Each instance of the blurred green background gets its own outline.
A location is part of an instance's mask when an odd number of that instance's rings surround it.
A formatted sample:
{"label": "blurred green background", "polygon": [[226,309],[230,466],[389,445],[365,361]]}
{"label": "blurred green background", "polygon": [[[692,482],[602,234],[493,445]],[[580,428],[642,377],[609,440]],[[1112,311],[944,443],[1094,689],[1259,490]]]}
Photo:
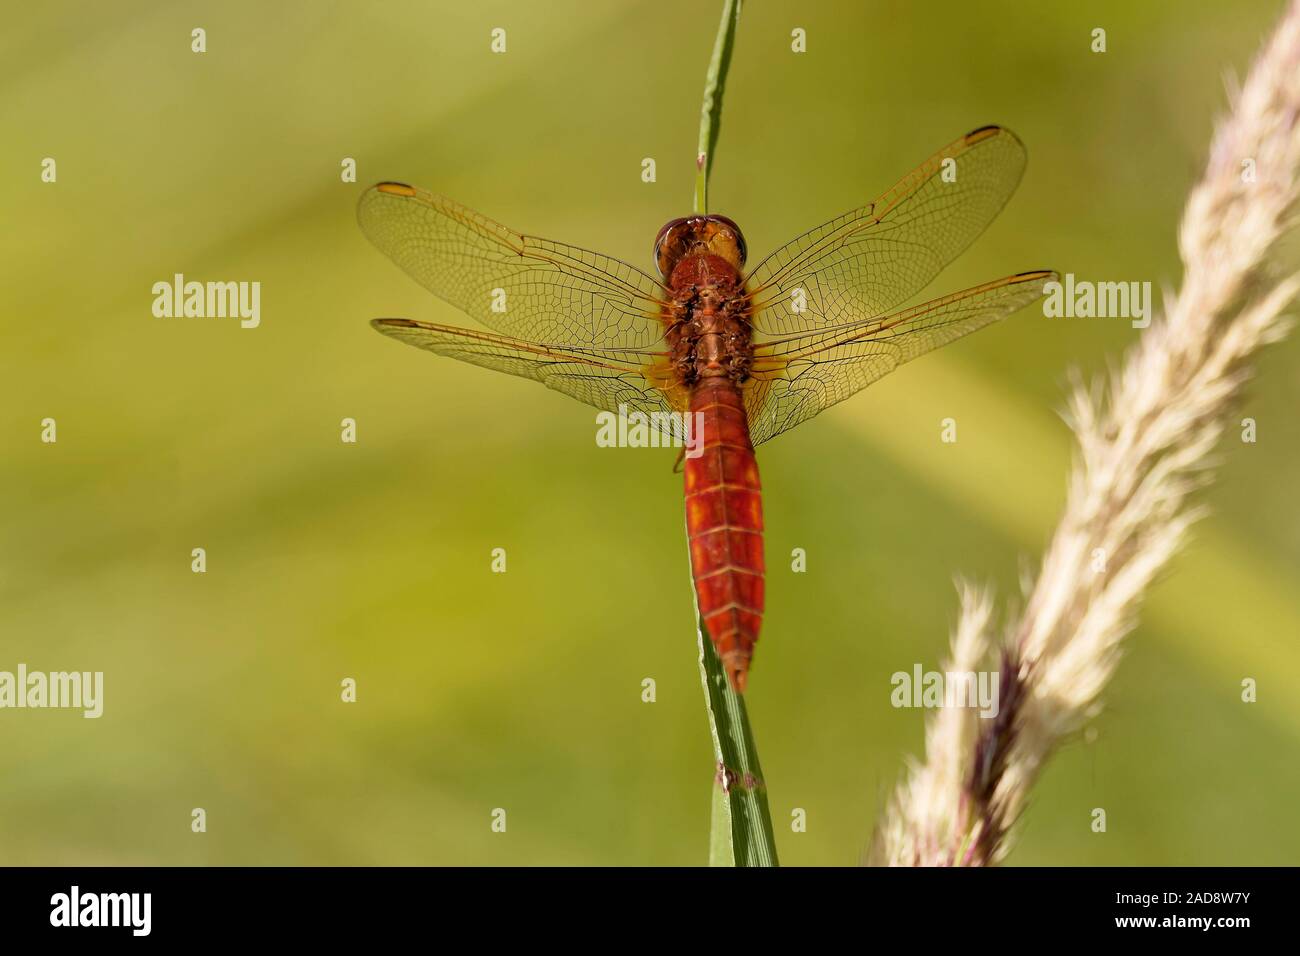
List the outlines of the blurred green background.
{"label": "blurred green background", "polygon": [[[378,314],[471,324],[404,276],[364,240],[353,219],[360,189],[383,178],[423,184],[519,229],[601,250],[647,269],[658,226],[689,211],[700,93],[719,8],[695,0],[647,3],[52,3],[14,8],[0,42],[2,385],[0,668],[104,670],[106,714],[96,722],[67,711],[0,711],[0,861],[17,864],[699,864],[706,858],[711,757],[696,663],[679,479],[671,451],[598,449],[592,411],[552,391],[395,345],[367,327]],[[743,225],[753,257],[876,195],[937,148],[982,123],[1011,126],[1031,151],[1026,181],[994,227],[930,291],[936,293],[1043,266],[1091,279],[1179,282],[1174,228],[1223,103],[1224,70],[1243,72],[1281,3],[872,3],[748,3],[730,76],[711,204]],[[1071,441],[1058,415],[1070,366],[1098,373],[1136,336],[1125,320],[1047,320],[1033,310],[916,363],[760,451],[768,522],[769,610],[748,693],[785,864],[857,864],[906,755],[920,750],[923,712],[890,708],[890,673],[938,663],[955,616],[954,573],[970,573],[1014,600],[1020,564],[1037,560],[1061,506]],[[1035,794],[1012,864],[1298,864],[1300,843],[1293,812],[1300,789],[1300,524],[1293,498],[1300,457],[1300,340],[1271,351],[1242,409],[1260,423],[1257,445],[1228,440],[1209,518],[1151,596],[1094,732],[1060,752]],[[187,278],[262,282],[262,325],[151,316],[153,282]],[[939,443],[940,419],[958,417],[959,443]],[[507,28],[508,54],[489,53],[489,30]],[[1259,680],[1259,703],[1239,702],[1242,677]],[[509,573],[488,572],[493,547],[508,550]],[[808,550],[808,573],[789,573],[791,548]],[[208,833],[190,833],[190,808],[207,809]],[[1107,28],[1109,52],[1090,53],[1090,30]],[[358,444],[340,442],[341,418],[358,420]],[[358,703],[340,703],[340,680],[357,678]],[[39,442],[44,417],[58,419],[58,444]],[[1092,834],[1089,812],[1106,807],[1110,831]],[[208,53],[190,53],[190,30],[207,29]],[[340,182],[342,158],[358,160],[358,184]],[[39,181],[45,156],[58,160],[58,184]],[[208,573],[190,572],[193,547],[207,548]],[[792,28],[807,30],[808,53],[790,53]],[[807,833],[789,832],[793,807],[808,811]],[[640,181],[642,158],[657,159],[658,182]],[[641,703],[642,678],[657,680],[657,703]],[[507,833],[490,832],[495,807],[508,810]]]}

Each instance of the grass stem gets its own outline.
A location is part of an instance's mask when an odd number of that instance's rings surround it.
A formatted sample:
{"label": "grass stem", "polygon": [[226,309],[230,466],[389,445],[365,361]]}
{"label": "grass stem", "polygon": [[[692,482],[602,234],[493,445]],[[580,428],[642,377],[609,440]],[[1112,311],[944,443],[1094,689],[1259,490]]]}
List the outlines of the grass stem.
{"label": "grass stem", "polygon": [[708,211],[707,191],[721,122],[722,103],[726,76],[728,71],[741,9],[741,0],[724,0],[723,12],[706,77],[696,161],[697,169],[693,209],[696,214],[705,215]]}
{"label": "grass stem", "polygon": [[[712,866],[776,866],[777,860],[774,837],[762,773],[743,697],[732,688],[699,614],[698,598],[696,608],[699,660],[714,754],[715,769],[710,836],[709,861]],[[706,78],[698,144],[694,208],[696,214],[707,214],[707,191],[721,119],[723,92],[741,9],[740,0],[724,0],[723,12]]]}

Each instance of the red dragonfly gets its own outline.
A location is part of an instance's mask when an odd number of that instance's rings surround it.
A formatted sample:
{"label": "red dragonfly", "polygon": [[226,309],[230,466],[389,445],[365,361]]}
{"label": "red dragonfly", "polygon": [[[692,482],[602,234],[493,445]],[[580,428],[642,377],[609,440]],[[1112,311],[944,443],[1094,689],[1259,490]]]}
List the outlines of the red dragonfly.
{"label": "red dragonfly", "polygon": [[701,617],[734,687],[743,693],[764,607],[761,487],[753,448],[847,398],[906,362],[1010,315],[1043,296],[1055,273],[1043,270],[1014,275],[901,309],[988,226],[1017,187],[1027,161],[1024,147],[1012,132],[991,125],[975,130],[941,149],[876,200],[802,234],[746,271],[746,246],[739,227],[723,215],[700,215],[672,220],[659,231],[653,251],[659,279],[619,260],[563,243],[520,234],[450,200],[401,183],[379,183],[361,197],[357,218],[373,243],[423,286],[493,331],[478,331],[400,318],[375,319],[372,325],[386,335],[444,356],[534,380],[604,411],[652,414],[699,413],[704,435],[684,466],[688,536]]}

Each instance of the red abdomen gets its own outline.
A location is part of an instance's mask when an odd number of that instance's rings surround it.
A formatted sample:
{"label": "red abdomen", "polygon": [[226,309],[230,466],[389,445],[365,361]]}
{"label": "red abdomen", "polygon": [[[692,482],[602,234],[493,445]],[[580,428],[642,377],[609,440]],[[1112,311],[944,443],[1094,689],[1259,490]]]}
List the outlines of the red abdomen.
{"label": "red abdomen", "polygon": [[687,457],[684,464],[687,525],[694,579],[702,617],[711,640],[735,688],[743,693],[754,645],[759,633],[764,603],[763,525],[759,476],[740,388],[728,378],[720,376],[702,378],[692,392],[690,411],[702,413],[703,436],[698,457]]}

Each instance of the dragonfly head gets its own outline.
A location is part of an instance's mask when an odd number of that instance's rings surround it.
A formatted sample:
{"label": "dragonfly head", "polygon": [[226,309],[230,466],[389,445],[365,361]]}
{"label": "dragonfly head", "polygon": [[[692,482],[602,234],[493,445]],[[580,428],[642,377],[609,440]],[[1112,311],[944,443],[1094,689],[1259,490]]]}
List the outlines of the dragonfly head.
{"label": "dragonfly head", "polygon": [[655,240],[654,253],[655,262],[661,277],[666,280],[671,276],[678,263],[689,257],[709,254],[718,256],[730,263],[738,273],[743,272],[746,256],[746,244],[741,231],[732,220],[723,216],[709,215],[675,219],[663,226]]}

